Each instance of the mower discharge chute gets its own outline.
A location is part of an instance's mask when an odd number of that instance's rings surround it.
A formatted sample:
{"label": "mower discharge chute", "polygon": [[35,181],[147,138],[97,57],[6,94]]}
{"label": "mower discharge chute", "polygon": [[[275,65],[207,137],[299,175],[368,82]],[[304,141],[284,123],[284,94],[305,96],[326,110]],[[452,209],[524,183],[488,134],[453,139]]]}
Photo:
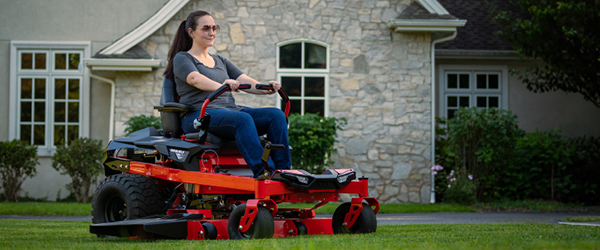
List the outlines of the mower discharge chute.
{"label": "mower discharge chute", "polygon": [[[212,239],[244,239],[282,237],[301,235],[375,232],[377,227],[376,215],[379,209],[379,203],[374,197],[368,197],[368,179],[358,178],[353,169],[330,169],[320,175],[314,175],[302,170],[277,170],[268,178],[254,177],[233,141],[224,140],[207,132],[209,114],[205,114],[206,105],[224,92],[230,90],[229,85],[224,85],[208,97],[202,108],[201,115],[196,124],[200,129],[200,133],[182,134],[179,114],[192,108],[178,102],[173,82],[165,78],[160,106],[155,106],[161,113],[163,131],[148,128],[132,133],[129,137],[112,140],[108,145],[103,160],[106,178],[98,187],[92,205],[93,223],[90,227],[90,232],[102,236],[112,236],[136,238],[160,238],[197,240]],[[316,218],[314,210],[332,201],[338,201],[341,193],[356,194],[356,198],[339,206],[331,218]],[[279,208],[278,204],[284,202],[317,202],[313,208]],[[270,150],[277,150],[283,147],[263,140],[265,151],[263,161],[266,170]],[[286,105],[285,115],[289,115],[289,99],[283,90],[278,91]],[[258,89],[272,89],[271,85],[258,84]],[[241,84],[240,89],[250,88],[250,84]]]}

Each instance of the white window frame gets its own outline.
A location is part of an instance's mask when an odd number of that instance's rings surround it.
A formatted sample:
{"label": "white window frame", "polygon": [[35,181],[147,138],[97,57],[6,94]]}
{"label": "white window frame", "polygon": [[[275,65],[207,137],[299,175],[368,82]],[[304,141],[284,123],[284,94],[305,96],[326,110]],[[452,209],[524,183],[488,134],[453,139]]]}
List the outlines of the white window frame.
{"label": "white window frame", "polygon": [[[330,54],[330,45],[316,40],[308,39],[295,39],[282,42],[276,44],[276,62],[277,78],[280,83],[283,77],[301,77],[302,80],[301,85],[301,97],[290,97],[290,100],[300,100],[302,104],[301,107],[301,114],[305,113],[304,100],[324,100],[324,114],[321,114],[325,117],[329,117],[329,74],[331,65]],[[310,43],[322,46],[326,48],[326,69],[304,69],[304,62],[305,58],[304,53],[305,43]],[[287,45],[297,43],[302,43],[301,58],[301,69],[280,68],[280,48]],[[324,77],[324,97],[308,97],[304,96],[305,92],[305,88],[304,81],[305,77]],[[278,98],[276,102],[276,107],[281,108],[280,98]]]}
{"label": "white window frame", "polygon": [[[469,107],[476,107],[476,96],[499,96],[500,109],[508,109],[508,71],[506,65],[440,65],[438,74],[439,84],[439,100],[438,105],[439,111],[438,113],[439,117],[447,117],[447,113],[448,109],[447,104],[447,98],[449,95],[454,96],[469,96]],[[499,74],[498,82],[499,86],[499,90],[481,89],[476,89],[476,73],[493,74]],[[447,80],[447,74],[451,73],[465,73],[469,74],[470,80],[470,84],[469,89],[448,89]]]}
{"label": "white window frame", "polygon": [[[79,137],[89,137],[90,129],[90,80],[88,69],[83,64],[83,60],[91,57],[91,42],[62,42],[30,41],[11,41],[10,46],[9,108],[9,131],[8,140],[20,139],[19,127],[20,121],[20,95],[18,95],[20,74],[25,73],[38,75],[47,79],[46,84],[45,145],[38,146],[38,156],[49,156],[53,155],[56,149],[54,145],[54,133],[52,133],[54,125],[54,118],[50,115],[54,114],[53,105],[49,105],[54,102],[54,89],[50,87],[54,78],[80,78],[79,133]],[[50,63],[55,50],[59,50],[66,53],[73,52],[81,52],[79,69],[76,73],[65,70],[55,70]],[[24,52],[38,52],[41,51],[49,52],[46,56],[46,62],[47,70],[20,70],[20,54]]]}

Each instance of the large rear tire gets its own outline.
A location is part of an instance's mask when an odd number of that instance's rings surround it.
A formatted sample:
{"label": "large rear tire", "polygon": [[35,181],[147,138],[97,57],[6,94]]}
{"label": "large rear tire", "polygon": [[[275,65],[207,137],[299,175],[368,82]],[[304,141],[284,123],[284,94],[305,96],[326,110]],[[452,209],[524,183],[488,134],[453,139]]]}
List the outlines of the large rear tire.
{"label": "large rear tire", "polygon": [[246,204],[242,204],[234,209],[231,214],[228,223],[228,231],[230,239],[236,239],[234,240],[245,239],[251,239],[272,238],[274,234],[274,220],[271,214],[268,209],[262,206],[258,206],[258,212],[253,222],[249,229],[245,232],[241,232],[238,227],[241,219],[244,215],[246,210]]}
{"label": "large rear tire", "polygon": [[351,202],[347,202],[342,204],[338,207],[334,213],[332,220],[332,229],[335,234],[344,234],[371,233],[376,232],[377,226],[377,221],[376,216],[372,208],[368,204],[363,204],[363,208],[356,220],[354,224],[350,228],[346,228],[343,224],[345,217],[349,212],[351,207]]}
{"label": "large rear tire", "polygon": [[98,187],[95,194],[92,204],[92,220],[93,224],[135,219],[160,214],[165,214],[167,208],[164,199],[155,182],[149,178],[145,176],[133,174],[115,174],[104,179]]}

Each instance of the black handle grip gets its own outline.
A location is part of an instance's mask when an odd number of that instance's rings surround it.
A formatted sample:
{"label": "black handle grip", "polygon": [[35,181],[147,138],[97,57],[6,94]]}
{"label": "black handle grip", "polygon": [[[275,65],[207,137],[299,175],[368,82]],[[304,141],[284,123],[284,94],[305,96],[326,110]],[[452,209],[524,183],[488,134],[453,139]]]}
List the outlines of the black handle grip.
{"label": "black handle grip", "polygon": [[[274,89],[272,85],[268,84],[257,84],[255,85],[256,89],[261,90],[272,90]],[[287,103],[289,100],[289,98],[285,92],[281,87],[278,92],[278,93],[281,97],[283,100],[283,101]]]}

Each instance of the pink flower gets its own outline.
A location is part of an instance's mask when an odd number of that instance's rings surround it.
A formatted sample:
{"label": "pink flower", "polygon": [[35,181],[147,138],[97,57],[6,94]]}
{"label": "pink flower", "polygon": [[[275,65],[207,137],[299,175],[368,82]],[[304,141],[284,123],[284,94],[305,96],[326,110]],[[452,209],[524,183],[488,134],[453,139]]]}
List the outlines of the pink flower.
{"label": "pink flower", "polygon": [[449,180],[452,182],[457,180],[455,179],[457,178],[453,178]]}
{"label": "pink flower", "polygon": [[448,185],[448,188],[452,187],[450,186],[452,185]]}
{"label": "pink flower", "polygon": [[436,165],[432,167],[432,170],[438,171],[443,170],[443,167],[438,165]]}
{"label": "pink flower", "polygon": [[432,174],[435,175],[439,172],[436,171],[433,171]]}
{"label": "pink flower", "polygon": [[473,175],[468,175],[468,178],[471,180],[473,180]]}

